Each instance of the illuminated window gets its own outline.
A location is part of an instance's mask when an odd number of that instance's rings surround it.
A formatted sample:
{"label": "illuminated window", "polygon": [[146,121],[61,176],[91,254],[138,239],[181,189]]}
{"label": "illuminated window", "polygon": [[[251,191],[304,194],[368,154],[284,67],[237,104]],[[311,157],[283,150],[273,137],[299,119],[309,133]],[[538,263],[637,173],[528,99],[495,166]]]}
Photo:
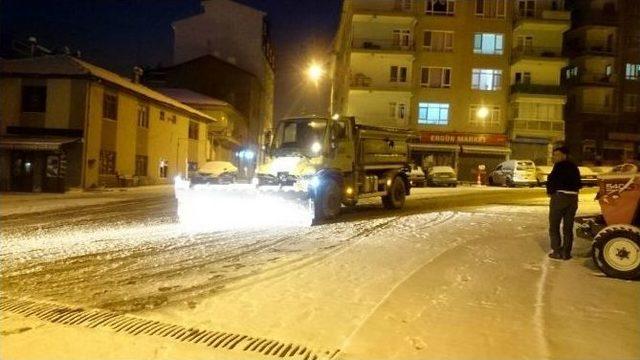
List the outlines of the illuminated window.
{"label": "illuminated window", "polygon": [[419,103],[418,116],[418,124],[429,125],[448,125],[449,113],[450,105],[447,103]]}
{"label": "illuminated window", "polygon": [[477,54],[482,54],[499,55],[503,54],[503,34],[497,33],[474,33],[474,47],[473,51]]}
{"label": "illuminated window", "polygon": [[472,89],[487,91],[496,91],[501,89],[502,75],[502,70],[492,69],[472,69]]}

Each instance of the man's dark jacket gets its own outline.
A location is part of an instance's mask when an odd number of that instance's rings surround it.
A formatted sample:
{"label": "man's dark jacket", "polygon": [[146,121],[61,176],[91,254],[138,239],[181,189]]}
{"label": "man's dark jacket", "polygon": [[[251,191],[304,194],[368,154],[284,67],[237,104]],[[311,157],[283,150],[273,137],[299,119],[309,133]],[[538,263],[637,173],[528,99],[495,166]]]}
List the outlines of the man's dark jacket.
{"label": "man's dark jacket", "polygon": [[547,178],[547,185],[546,183],[547,194],[551,195],[560,190],[576,192],[580,190],[582,187],[580,175],[578,167],[572,162],[568,160],[563,160],[555,164],[552,171]]}

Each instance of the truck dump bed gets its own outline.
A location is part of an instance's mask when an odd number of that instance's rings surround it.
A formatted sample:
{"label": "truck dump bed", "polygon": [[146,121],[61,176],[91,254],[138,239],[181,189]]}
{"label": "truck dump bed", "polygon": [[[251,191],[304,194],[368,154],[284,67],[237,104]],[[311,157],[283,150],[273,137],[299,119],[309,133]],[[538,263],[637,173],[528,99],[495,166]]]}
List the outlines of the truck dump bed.
{"label": "truck dump bed", "polygon": [[408,130],[392,128],[363,125],[356,125],[355,130],[356,138],[358,163],[365,169],[375,169],[398,168],[396,167],[407,165],[409,160],[409,149],[408,144],[411,138],[415,137],[414,133]]}

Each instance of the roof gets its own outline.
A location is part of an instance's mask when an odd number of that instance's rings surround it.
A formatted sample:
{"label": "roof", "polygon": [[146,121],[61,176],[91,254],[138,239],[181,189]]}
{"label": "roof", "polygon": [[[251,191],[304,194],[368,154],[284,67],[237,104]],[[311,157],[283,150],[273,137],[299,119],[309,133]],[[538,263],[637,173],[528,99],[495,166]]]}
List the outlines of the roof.
{"label": "roof", "polygon": [[156,88],[155,90],[163,94],[181,102],[185,104],[191,105],[210,106],[231,106],[230,104],[222,100],[211,97],[188,89],[180,88]]}
{"label": "roof", "polygon": [[66,77],[92,77],[97,78],[152,100],[182,111],[206,121],[216,121],[215,119],[172,98],[128,79],[105,69],[68,55],[55,55],[30,58],[0,61],[0,74],[5,75],[33,75],[45,77],[63,76]]}

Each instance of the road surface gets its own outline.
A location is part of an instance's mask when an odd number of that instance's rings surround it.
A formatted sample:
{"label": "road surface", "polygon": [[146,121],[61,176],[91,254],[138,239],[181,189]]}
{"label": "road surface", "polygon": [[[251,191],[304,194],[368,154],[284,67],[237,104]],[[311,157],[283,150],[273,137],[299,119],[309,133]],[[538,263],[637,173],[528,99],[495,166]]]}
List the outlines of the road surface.
{"label": "road surface", "polygon": [[[546,213],[547,199],[542,189],[461,188],[457,189],[418,189],[401,211],[386,212],[375,200],[347,212],[334,222],[320,226],[242,229],[194,234],[176,222],[176,206],[168,188],[81,206],[11,213],[2,217],[2,358],[24,359],[31,358],[155,358],[159,359],[296,357],[303,358],[369,359],[374,358],[414,359],[525,358],[634,359],[640,358],[640,283],[604,278],[590,261],[588,242],[576,240],[573,259],[565,262],[547,259]],[[598,211],[592,202],[593,191],[586,190],[581,198],[581,212]]]}

